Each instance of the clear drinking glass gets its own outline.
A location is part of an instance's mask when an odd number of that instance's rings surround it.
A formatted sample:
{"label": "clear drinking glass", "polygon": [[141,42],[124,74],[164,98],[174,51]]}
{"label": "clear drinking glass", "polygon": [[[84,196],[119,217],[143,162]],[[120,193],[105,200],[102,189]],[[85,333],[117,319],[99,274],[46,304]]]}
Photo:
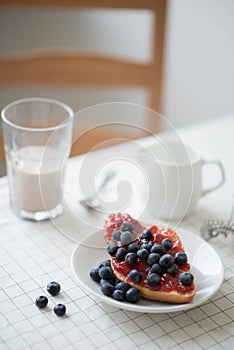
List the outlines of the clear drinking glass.
{"label": "clear drinking glass", "polygon": [[28,98],[13,102],[7,106],[2,111],[3,131],[7,170],[9,181],[11,207],[22,218],[39,221],[53,218],[62,213],[62,197],[63,182],[67,160],[71,151],[72,137],[73,113],[71,108],[62,102],[50,99],[40,98]]}

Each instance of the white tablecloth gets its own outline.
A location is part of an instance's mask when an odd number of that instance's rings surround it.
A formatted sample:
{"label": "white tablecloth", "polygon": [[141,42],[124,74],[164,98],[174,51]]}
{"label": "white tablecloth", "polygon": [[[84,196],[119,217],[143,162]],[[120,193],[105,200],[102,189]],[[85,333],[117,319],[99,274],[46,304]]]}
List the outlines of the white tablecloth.
{"label": "white tablecloth", "polygon": [[[221,258],[225,268],[224,282],[218,292],[206,303],[188,311],[165,314],[146,314],[131,312],[105,304],[83,291],[72,274],[70,266],[70,258],[77,241],[102,225],[105,214],[89,212],[77,205],[79,195],[73,188],[75,181],[79,181],[77,174],[83,165],[85,156],[69,160],[65,191],[65,212],[61,217],[51,222],[36,223],[22,220],[16,217],[10,209],[7,182],[7,178],[1,178],[0,183],[1,200],[0,205],[0,349],[112,349],[217,349],[232,349],[234,341],[234,268],[233,241],[231,237],[214,239],[210,243],[217,251]],[[216,157],[222,160],[226,174],[226,183],[221,188],[201,199],[195,213],[181,222],[180,226],[199,235],[199,228],[204,219],[215,218],[228,219],[233,201],[234,185],[234,115],[231,115],[179,130],[180,134],[184,141],[190,143],[199,148],[204,157]],[[46,284],[53,280],[60,282],[63,290],[56,298],[49,298],[49,305],[44,311],[37,308],[34,303],[36,295],[46,294]],[[58,318],[52,310],[54,304],[60,302],[67,305],[66,317]],[[141,214],[141,207],[132,208],[130,202],[129,210],[133,216]],[[114,150],[107,149],[100,153],[109,159]],[[130,148],[125,144],[119,146],[127,155]],[[129,170],[134,188],[138,183]],[[151,217],[145,213],[143,219],[150,222]],[[210,171],[211,178],[214,171]]]}

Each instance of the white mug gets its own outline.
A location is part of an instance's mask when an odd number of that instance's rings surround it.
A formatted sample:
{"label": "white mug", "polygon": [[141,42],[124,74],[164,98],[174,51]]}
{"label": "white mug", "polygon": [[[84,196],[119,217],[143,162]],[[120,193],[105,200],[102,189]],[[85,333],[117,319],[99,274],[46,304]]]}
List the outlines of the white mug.
{"label": "white mug", "polygon": [[[192,147],[179,142],[168,141],[163,143],[155,143],[140,151],[139,156],[140,164],[145,175],[146,182],[143,185],[143,196],[146,201],[146,210],[156,218],[165,220],[181,220],[196,208],[199,198],[218,188],[225,182],[225,175],[223,167],[219,160],[204,160],[198,151]],[[202,169],[204,164],[213,163],[219,168],[221,174],[221,178],[214,186],[207,188],[203,188],[202,183]]]}

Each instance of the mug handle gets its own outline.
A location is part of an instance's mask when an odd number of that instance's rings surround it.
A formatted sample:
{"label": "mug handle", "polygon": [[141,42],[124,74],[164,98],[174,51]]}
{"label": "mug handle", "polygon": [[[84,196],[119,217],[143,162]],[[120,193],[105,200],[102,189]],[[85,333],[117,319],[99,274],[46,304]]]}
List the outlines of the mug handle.
{"label": "mug handle", "polygon": [[202,190],[202,194],[201,195],[203,196],[217,189],[221,186],[222,186],[225,181],[225,172],[222,163],[218,160],[214,159],[208,160],[204,160],[203,158],[202,163],[202,165],[209,164],[216,164],[220,170],[221,174],[221,179],[217,184],[212,187],[205,189]]}

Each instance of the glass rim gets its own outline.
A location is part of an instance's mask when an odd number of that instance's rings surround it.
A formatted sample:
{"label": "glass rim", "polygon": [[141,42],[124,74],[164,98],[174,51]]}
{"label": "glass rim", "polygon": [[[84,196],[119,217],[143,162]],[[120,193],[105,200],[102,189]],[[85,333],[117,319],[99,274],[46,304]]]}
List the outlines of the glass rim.
{"label": "glass rim", "polygon": [[[64,103],[58,100],[49,98],[39,97],[32,97],[28,98],[25,98],[16,100],[10,103],[3,108],[1,112],[1,117],[4,123],[8,124],[8,125],[20,130],[33,131],[38,132],[47,131],[51,131],[56,130],[62,128],[67,125],[72,121],[74,114],[74,113],[71,107]],[[29,102],[39,102],[47,104],[53,104],[59,106],[63,109],[68,113],[68,117],[63,121],[59,124],[51,127],[39,128],[27,127],[18,125],[12,122],[7,118],[6,113],[10,108],[24,103],[28,103]]]}

